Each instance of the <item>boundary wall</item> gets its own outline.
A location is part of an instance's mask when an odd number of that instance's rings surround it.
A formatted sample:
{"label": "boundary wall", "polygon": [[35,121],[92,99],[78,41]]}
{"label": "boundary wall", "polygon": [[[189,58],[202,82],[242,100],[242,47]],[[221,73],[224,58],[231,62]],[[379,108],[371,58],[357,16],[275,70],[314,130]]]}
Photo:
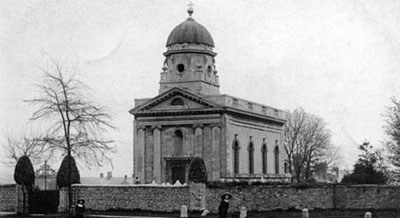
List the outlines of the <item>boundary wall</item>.
{"label": "boundary wall", "polygon": [[[86,208],[90,210],[138,210],[171,212],[180,210],[181,205],[186,205],[189,211],[197,211],[205,208],[214,213],[217,211],[221,195],[228,192],[233,196],[230,202],[230,213],[239,212],[241,207],[246,207],[248,211],[269,211],[307,208],[311,209],[323,209],[328,210],[332,209],[347,210],[395,210],[400,208],[400,186],[372,185],[320,185],[313,187],[298,187],[291,185],[234,186],[226,187],[207,186],[204,184],[176,185],[161,186],[151,185],[73,185],[73,203],[75,204],[77,199],[84,199],[86,203]],[[16,185],[2,185],[0,189],[0,211],[17,211],[22,201],[18,200],[21,193]],[[65,210],[68,197],[66,190],[61,189],[59,211]]]}
{"label": "boundary wall", "polygon": [[8,185],[0,185],[0,211],[12,212],[10,211],[16,212],[18,209],[17,205],[19,205],[18,201],[20,200],[18,198],[19,194],[19,189],[17,185],[15,184],[10,184]]}
{"label": "boundary wall", "polygon": [[311,209],[338,209],[345,210],[370,209],[381,210],[396,209],[400,208],[400,186],[366,185],[327,185],[315,187],[299,188],[287,185],[281,186],[248,186],[242,187],[236,186],[228,188],[207,188],[207,209],[213,212],[217,212],[220,200],[220,196],[224,193],[229,192],[233,197],[231,201],[230,208],[231,212],[238,212],[243,205],[250,211],[270,211],[277,210],[300,209],[306,208]]}

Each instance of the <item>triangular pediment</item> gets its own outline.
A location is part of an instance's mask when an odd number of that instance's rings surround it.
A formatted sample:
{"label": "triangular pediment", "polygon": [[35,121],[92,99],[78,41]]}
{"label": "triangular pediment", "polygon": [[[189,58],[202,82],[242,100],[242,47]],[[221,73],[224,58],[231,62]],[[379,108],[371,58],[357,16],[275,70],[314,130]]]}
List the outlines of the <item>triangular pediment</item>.
{"label": "triangular pediment", "polygon": [[206,99],[200,96],[190,92],[183,90],[179,88],[173,88],[153,98],[142,104],[137,106],[129,112],[135,115],[141,114],[158,113],[180,112],[207,111],[212,111],[220,109],[220,108],[217,104]]}

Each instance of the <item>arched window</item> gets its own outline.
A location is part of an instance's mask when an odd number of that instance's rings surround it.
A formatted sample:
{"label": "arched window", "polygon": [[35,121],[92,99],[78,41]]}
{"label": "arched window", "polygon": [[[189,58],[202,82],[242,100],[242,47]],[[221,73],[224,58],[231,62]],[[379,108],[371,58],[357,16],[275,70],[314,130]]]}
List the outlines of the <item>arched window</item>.
{"label": "arched window", "polygon": [[239,174],[239,149],[240,149],[238,140],[236,138],[237,136],[235,135],[235,139],[233,145],[233,170],[234,174]]}
{"label": "arched window", "polygon": [[252,142],[250,142],[249,145],[248,149],[249,155],[248,159],[249,163],[249,174],[253,174],[254,172],[254,146]]}
{"label": "arched window", "polygon": [[212,71],[212,67],[209,65],[207,68],[207,72],[209,76],[211,75]]}
{"label": "arched window", "polygon": [[172,100],[171,105],[184,105],[184,101],[180,98],[176,98]]}
{"label": "arched window", "polygon": [[284,171],[285,175],[287,173],[289,173],[288,165],[289,164],[285,162],[284,165]]}
{"label": "arched window", "polygon": [[173,152],[174,156],[182,156],[183,154],[183,135],[181,131],[180,130],[176,130],[173,137]]}
{"label": "arched window", "polygon": [[[279,147],[280,146],[276,145],[274,150],[275,160],[275,173],[278,174],[279,174],[279,151],[280,153],[279,148]],[[276,143],[277,145],[277,142]]]}
{"label": "arched window", "polygon": [[264,143],[262,146],[262,170],[263,174],[267,174],[267,154],[268,150],[267,149],[267,145]]}

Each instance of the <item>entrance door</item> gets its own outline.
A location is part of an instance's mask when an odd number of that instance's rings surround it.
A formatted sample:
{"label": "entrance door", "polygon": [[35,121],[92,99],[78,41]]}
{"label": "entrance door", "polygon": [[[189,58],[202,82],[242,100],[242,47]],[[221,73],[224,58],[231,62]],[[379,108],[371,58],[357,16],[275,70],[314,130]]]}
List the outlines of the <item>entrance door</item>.
{"label": "entrance door", "polygon": [[29,194],[29,212],[32,213],[46,213],[44,214],[51,213],[57,213],[58,209],[59,201],[59,190],[47,190],[43,191],[37,190],[38,191],[34,190]]}
{"label": "entrance door", "polygon": [[174,184],[178,179],[181,184],[185,183],[185,167],[181,166],[183,167],[172,167],[171,172],[172,170],[172,184]]}

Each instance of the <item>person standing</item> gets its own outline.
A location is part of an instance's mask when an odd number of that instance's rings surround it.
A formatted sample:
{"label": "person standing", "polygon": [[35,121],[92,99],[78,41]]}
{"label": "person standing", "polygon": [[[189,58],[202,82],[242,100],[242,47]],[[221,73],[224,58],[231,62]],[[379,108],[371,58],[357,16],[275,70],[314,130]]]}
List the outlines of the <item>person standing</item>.
{"label": "person standing", "polygon": [[76,207],[76,218],[82,218],[84,217],[85,207],[85,200],[81,199],[78,199]]}
{"label": "person standing", "polygon": [[229,208],[229,200],[230,200],[232,196],[229,194],[224,194],[221,196],[221,200],[218,210],[219,214],[219,218],[226,218],[227,216],[227,212]]}

